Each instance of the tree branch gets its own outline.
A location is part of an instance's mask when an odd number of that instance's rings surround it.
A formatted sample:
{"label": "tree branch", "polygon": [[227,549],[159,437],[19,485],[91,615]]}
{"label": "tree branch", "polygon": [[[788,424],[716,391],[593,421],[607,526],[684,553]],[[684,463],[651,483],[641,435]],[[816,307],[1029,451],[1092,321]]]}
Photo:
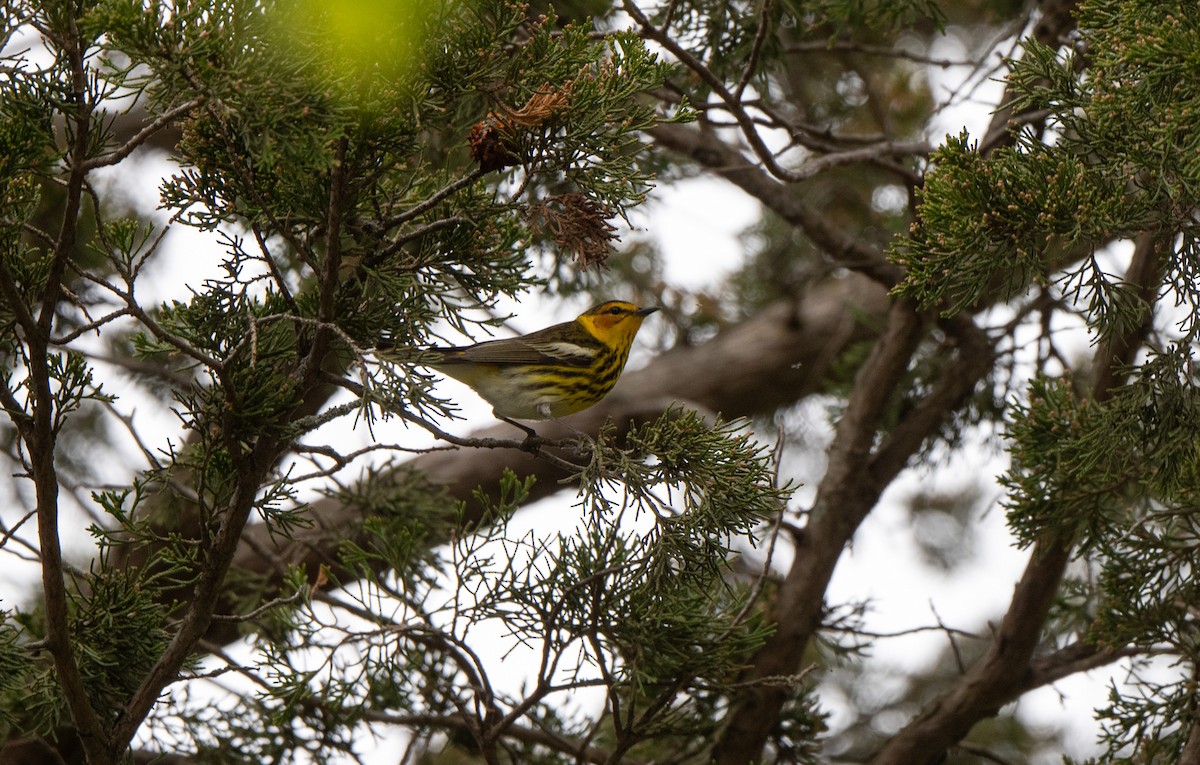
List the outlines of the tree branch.
{"label": "tree branch", "polygon": [[844,546],[873,507],[883,487],[867,479],[870,451],[884,406],[890,400],[923,333],[924,323],[907,301],[893,302],[884,332],[863,364],[830,448],[827,469],[819,487],[805,535],[799,536],[793,564],[781,585],[769,616],[776,630],[750,662],[751,666],[741,679],[749,683],[736,695],[714,748],[713,761],[719,765],[737,765],[759,761],[770,730],[776,725],[781,708],[791,694],[790,688],[752,683],[767,677],[794,674],[800,666],[807,644],[821,623],[826,587]]}
{"label": "tree branch", "polygon": [[[1075,21],[1076,0],[1040,0],[1041,16],[1034,28],[1033,38],[1043,45],[1058,46],[1076,26]],[[1021,116],[1016,114],[1011,105],[1014,100],[1015,92],[1011,83],[1006,86],[1004,96],[997,102],[1002,105],[993,113],[993,117],[979,145],[979,151],[985,155],[998,147],[1011,143],[1010,129]]]}
{"label": "tree branch", "polygon": [[[765,414],[821,390],[831,366],[845,348],[871,336],[887,307],[885,291],[863,277],[853,275],[814,287],[801,303],[778,302],[741,324],[727,328],[709,342],[695,347],[680,346],[658,357],[641,370],[627,372],[609,397],[598,406],[564,420],[567,425],[594,434],[610,418],[624,431],[632,422],[653,419],[678,402],[731,417]],[[238,578],[269,582],[268,598],[282,579],[272,560],[305,567],[314,581],[320,566],[331,566],[331,578],[344,584],[355,574],[338,566],[337,550],[347,536],[361,544],[370,542],[358,532],[362,520],[358,510],[333,497],[313,502],[309,515],[314,525],[287,541],[259,526],[248,527],[234,565],[251,576]],[[400,466],[398,470],[415,472],[433,485],[443,487],[451,499],[466,502],[466,523],[480,521],[482,508],[472,498],[478,486],[494,496],[503,472],[511,468],[520,478],[535,477],[530,501],[561,491],[562,470],[515,448],[443,451],[422,455]],[[513,427],[502,423],[470,435],[472,439],[512,439]],[[213,625],[207,637],[218,644],[236,639],[237,631],[228,625]],[[574,435],[562,424],[549,422],[539,425],[540,434],[549,440]],[[223,596],[221,610],[233,611],[242,596],[233,587]]]}
{"label": "tree branch", "polygon": [[[1033,686],[1032,658],[1071,555],[1071,542],[1050,534],[1036,541],[991,649],[960,681],[881,748],[872,761],[872,765],[932,765],[941,761],[946,750],[967,735],[977,721],[996,714],[1001,707]],[[1115,337],[1098,347],[1094,365],[1110,369],[1096,374],[1092,393],[1097,402],[1109,397],[1118,371],[1125,366],[1153,319],[1153,302],[1146,301],[1143,320],[1124,337]],[[1156,236],[1144,235],[1138,241],[1125,277],[1127,282],[1137,285],[1141,294],[1152,294],[1158,282],[1159,262]]]}
{"label": "tree branch", "polygon": [[1200,714],[1192,722],[1189,731],[1188,736],[1180,753],[1180,757],[1178,761],[1180,765],[1197,765],[1200,761]]}
{"label": "tree branch", "polygon": [[863,274],[889,289],[898,283],[903,273],[901,269],[887,261],[877,249],[850,236],[801,199],[796,188],[773,178],[711,132],[673,124],[661,124],[649,131],[656,142],[663,147],[685,155],[737,186],[787,221],[801,229],[835,264]]}
{"label": "tree branch", "polygon": [[1147,648],[1131,645],[1118,648],[1102,648],[1091,643],[1078,641],[1051,653],[1032,659],[1026,685],[1021,692],[1025,692],[1051,684],[1066,677],[1100,667],[1123,659],[1148,653]]}
{"label": "tree branch", "polygon": [[886,743],[871,761],[872,765],[933,765],[942,761],[947,750],[964,737],[978,720],[995,715],[1003,705],[1024,691],[1030,682],[1030,658],[1037,645],[1043,623],[1057,594],[1065,566],[1070,558],[1070,546],[1050,537],[1036,544],[991,648],[986,656],[959,680],[953,689],[926,707],[922,714]]}
{"label": "tree branch", "polygon": [[[86,173],[85,162],[90,142],[94,105],[89,96],[85,43],[70,10],[62,21],[66,28],[56,39],[67,62],[70,79],[70,108],[65,111],[74,138],[67,154],[69,168],[60,229],[57,235],[35,322],[21,296],[5,286],[26,337],[30,417],[13,417],[27,450],[36,499],[46,631],[45,644],[50,653],[67,707],[89,761],[97,765],[111,762],[110,739],[84,685],[70,631],[68,591],[59,535],[58,479],[55,458],[57,435],[55,425],[57,401],[50,367],[49,340],[62,290],[60,286],[76,242]],[[5,268],[5,281],[10,280]]]}
{"label": "tree branch", "polygon": [[194,110],[204,102],[203,97],[199,97],[179,105],[163,113],[150,123],[143,127],[116,149],[106,154],[89,159],[84,164],[84,169],[88,171],[102,167],[117,164],[146,142],[157,133],[167,127],[173,125],[176,120]]}

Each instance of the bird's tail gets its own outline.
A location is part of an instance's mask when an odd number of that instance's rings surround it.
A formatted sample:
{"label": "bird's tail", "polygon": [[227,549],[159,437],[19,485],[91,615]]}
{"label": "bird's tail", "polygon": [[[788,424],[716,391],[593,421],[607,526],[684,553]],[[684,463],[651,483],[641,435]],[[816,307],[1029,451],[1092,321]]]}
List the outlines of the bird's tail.
{"label": "bird's tail", "polygon": [[377,344],[374,350],[375,354],[380,360],[394,363],[418,365],[429,365],[439,363],[444,357],[443,350],[436,348],[421,348],[413,346],[399,345],[388,339],[384,339]]}

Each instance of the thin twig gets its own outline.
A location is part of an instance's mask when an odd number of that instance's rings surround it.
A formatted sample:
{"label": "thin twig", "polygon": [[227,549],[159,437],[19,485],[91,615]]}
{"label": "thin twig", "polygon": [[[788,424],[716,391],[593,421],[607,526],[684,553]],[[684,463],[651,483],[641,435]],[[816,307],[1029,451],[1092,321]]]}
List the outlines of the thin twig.
{"label": "thin twig", "polygon": [[743,72],[734,90],[734,97],[736,101],[741,102],[747,86],[757,70],[762,51],[769,32],[771,18],[775,0],[763,0],[762,7],[759,11],[759,22],[750,53],[743,68]]}
{"label": "thin twig", "polygon": [[307,588],[300,588],[288,596],[275,598],[265,603],[245,614],[213,614],[211,618],[214,623],[244,623],[253,621],[263,614],[277,607],[295,605],[303,600],[307,592]]}
{"label": "thin twig", "polygon": [[84,170],[90,171],[98,168],[116,164],[123,160],[153,135],[179,118],[192,111],[204,102],[204,97],[198,97],[177,106],[165,112],[144,127],[121,146],[110,152],[87,160],[84,164]]}
{"label": "thin twig", "polygon": [[483,177],[486,172],[479,168],[473,168],[468,174],[453,181],[426,199],[401,213],[388,219],[384,223],[385,227],[389,229],[407,222],[418,217],[458,191],[468,186]]}

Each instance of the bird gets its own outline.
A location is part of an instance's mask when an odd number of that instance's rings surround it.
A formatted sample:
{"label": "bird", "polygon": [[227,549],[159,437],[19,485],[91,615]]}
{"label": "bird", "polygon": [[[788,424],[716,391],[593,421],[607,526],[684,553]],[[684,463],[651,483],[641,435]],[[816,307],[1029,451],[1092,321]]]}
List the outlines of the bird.
{"label": "bird", "polygon": [[572,320],[517,337],[486,341],[467,346],[430,348],[421,363],[469,386],[492,406],[495,416],[523,430],[531,437],[537,436],[534,430],[514,421],[555,419],[584,410],[598,403],[611,391],[622,373],[634,340],[646,317],[657,311],[659,307],[641,307],[621,300],[610,300],[593,307]]}

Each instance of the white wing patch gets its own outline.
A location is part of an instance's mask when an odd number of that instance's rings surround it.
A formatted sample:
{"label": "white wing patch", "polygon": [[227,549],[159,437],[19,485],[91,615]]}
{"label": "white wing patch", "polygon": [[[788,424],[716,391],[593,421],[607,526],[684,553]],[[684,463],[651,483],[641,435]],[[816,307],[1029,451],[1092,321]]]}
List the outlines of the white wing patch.
{"label": "white wing patch", "polygon": [[594,359],[600,349],[593,347],[585,347],[574,343],[563,341],[556,341],[540,344],[540,349],[546,354],[562,358],[569,357]]}

